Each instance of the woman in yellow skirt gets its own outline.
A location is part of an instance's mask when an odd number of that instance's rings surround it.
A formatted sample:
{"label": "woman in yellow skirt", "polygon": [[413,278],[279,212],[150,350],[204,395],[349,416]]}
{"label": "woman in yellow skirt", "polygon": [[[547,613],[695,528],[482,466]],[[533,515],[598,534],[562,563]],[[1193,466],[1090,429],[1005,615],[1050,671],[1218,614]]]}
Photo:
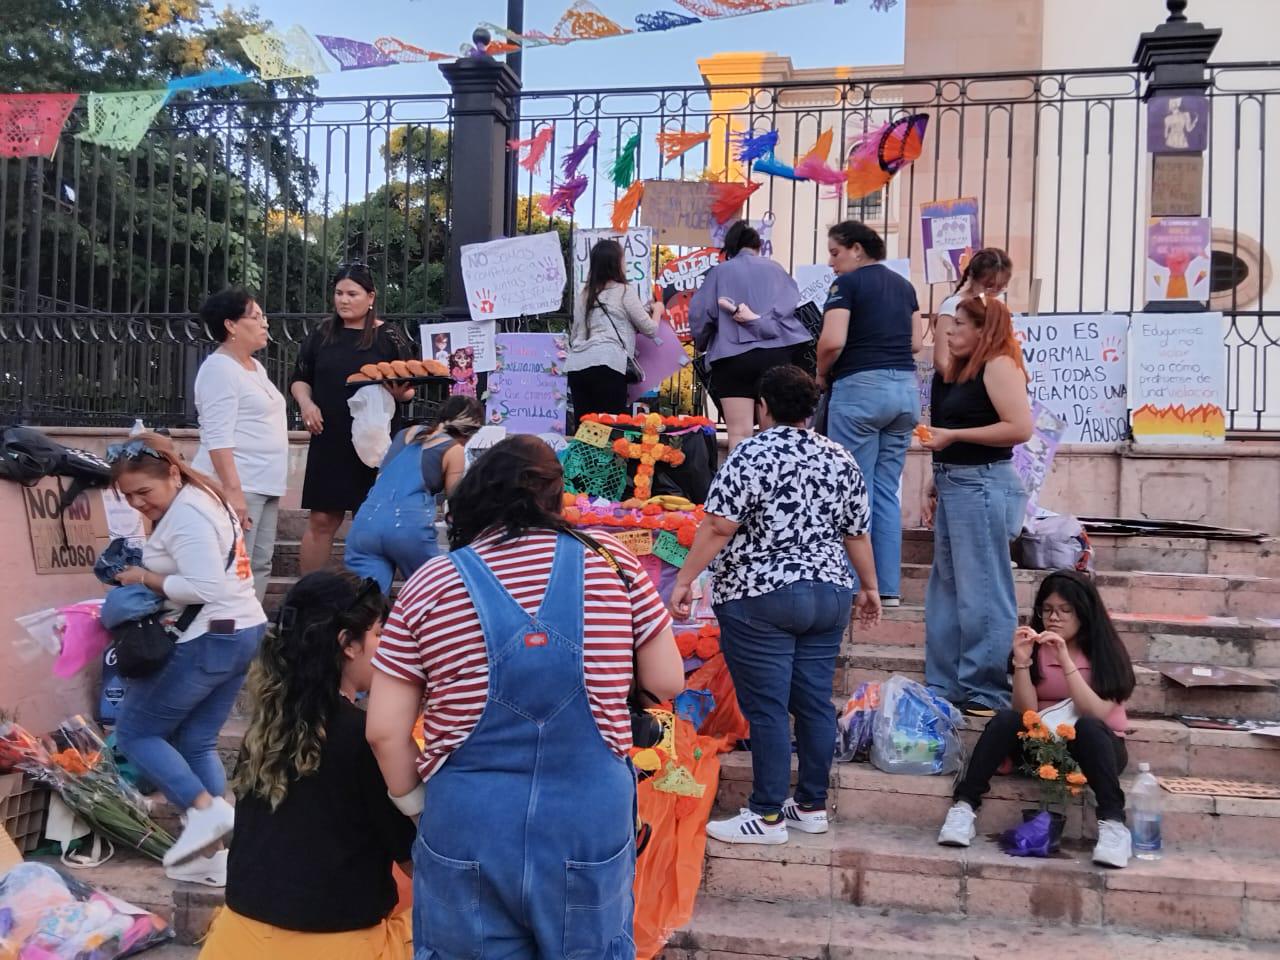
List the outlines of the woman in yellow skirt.
{"label": "woman in yellow skirt", "polygon": [[413,956],[410,901],[393,874],[396,863],[409,872],[416,826],[393,805],[365,735],[365,716],[354,700],[370,687],[372,661],[388,606],[376,582],[347,573],[316,572],[303,578],[289,591],[275,629],[268,634],[248,681],[255,705],[234,781],[237,798],[235,831],[229,857],[225,906],[212,926],[199,960],[410,960]]}

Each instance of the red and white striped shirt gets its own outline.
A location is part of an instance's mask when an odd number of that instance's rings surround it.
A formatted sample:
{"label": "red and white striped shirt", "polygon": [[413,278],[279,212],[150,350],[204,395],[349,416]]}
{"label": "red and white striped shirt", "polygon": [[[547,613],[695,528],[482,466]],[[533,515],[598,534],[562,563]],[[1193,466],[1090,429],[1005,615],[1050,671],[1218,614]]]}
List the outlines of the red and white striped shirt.
{"label": "red and white striped shirt", "polygon": [[[459,573],[446,555],[430,560],[411,577],[400,592],[382,635],[373,666],[391,676],[426,685],[425,746],[417,767],[426,780],[477,725],[487,701],[488,663],[482,627]],[[637,559],[612,537],[598,534],[596,539],[612,553],[632,584],[629,595],[620,577],[597,552],[585,550],[584,653],[586,687],[592,713],[606,743],[621,755],[631,747],[630,717],[626,702],[632,683],[634,651],[672,623],[655,587]],[[530,616],[538,611],[551,573],[556,535],[542,530],[502,544],[493,534],[471,544],[505,588]]]}

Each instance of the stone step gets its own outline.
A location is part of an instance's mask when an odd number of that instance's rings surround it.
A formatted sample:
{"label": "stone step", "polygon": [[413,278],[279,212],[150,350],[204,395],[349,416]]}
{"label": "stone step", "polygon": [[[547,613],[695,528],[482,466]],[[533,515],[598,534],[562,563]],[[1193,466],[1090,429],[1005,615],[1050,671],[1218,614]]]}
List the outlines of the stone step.
{"label": "stone step", "polygon": [[[827,808],[836,821],[845,824],[880,824],[888,828],[909,827],[936,834],[950,806],[955,777],[884,773],[869,763],[838,763],[833,767]],[[1241,799],[1165,793],[1164,839],[1174,852],[1186,849],[1222,851],[1224,855],[1280,855],[1280,800]],[[995,777],[979,812],[979,832],[999,832],[1021,823],[1021,810],[1039,807],[1039,789],[1029,778],[1016,775]],[[751,787],[750,754],[741,751],[723,756],[717,804],[722,813],[732,813],[745,806]],[[1069,805],[1065,837],[1092,843],[1096,838],[1096,816],[1091,794],[1086,793],[1087,805],[1078,801]],[[1126,789],[1137,766],[1132,762],[1124,781]]]}
{"label": "stone step", "polygon": [[[1127,708],[1133,716],[1174,717],[1181,715],[1198,715],[1261,719],[1280,719],[1280,688],[1274,686],[1263,688],[1183,688],[1167,680],[1152,666],[1139,663],[1134,665],[1138,684]],[[923,683],[924,663],[924,647],[887,644],[874,645],[857,643],[852,646],[852,650],[837,657],[834,694],[848,697],[863,681],[882,681],[896,673]],[[1273,683],[1280,675],[1280,668],[1251,668],[1241,671]]]}
{"label": "stone step", "polygon": [[980,835],[967,850],[938,846],[935,825],[927,829],[838,822],[824,835],[793,833],[785,845],[726,844],[708,838],[703,891],[711,896],[770,902],[794,901],[940,914],[970,921],[1034,921],[1098,930],[1240,938],[1271,943],[1280,941],[1280,878],[1272,858],[1241,853],[1225,855],[1194,848],[1176,848],[1158,862],[1134,861],[1124,870],[1109,870],[1090,863],[1091,842],[1064,841],[1062,852],[1053,858],[1011,858],[992,840]]}
{"label": "stone step", "polygon": [[[281,578],[296,579],[299,575],[299,565],[300,541],[277,541],[273,555],[272,578]],[[331,566],[338,567],[343,566],[344,544],[340,541],[336,541],[331,554]]]}
{"label": "stone step", "polygon": [[[691,921],[672,935],[661,960],[875,960],[1025,960],[1029,957],[1069,957],[1075,960],[1132,960],[1156,956],[1167,960],[1219,960],[1230,957],[1280,956],[1280,952],[1260,943],[1190,935],[1145,935],[1098,927],[1066,926],[1052,920],[1040,923],[1010,922],[969,917],[959,924],[955,918],[859,905],[863,897],[860,883],[840,901],[793,902],[762,902],[699,894]],[[1255,926],[1265,925],[1274,902],[1248,902]],[[870,873],[870,900],[876,900],[881,874]],[[978,885],[975,900],[980,908],[985,891]]]}
{"label": "stone step", "polygon": [[[1090,534],[1095,569],[1102,571],[1152,571],[1169,573],[1280,577],[1280,539],[1266,537],[1261,542],[1190,537],[1123,536],[1108,534]],[[903,563],[931,565],[933,556],[933,534],[931,530],[916,528],[903,531]]]}
{"label": "stone step", "polygon": [[[301,509],[281,509],[278,514],[277,535],[277,542],[300,541],[305,533],[307,526],[309,511]],[[350,526],[350,515],[339,528],[337,536],[339,542],[345,538]]]}
{"label": "stone step", "polygon": [[[1263,668],[1280,666],[1280,618],[1265,619],[1253,617],[1181,615],[1161,612],[1144,614],[1113,613],[1112,618],[1121,639],[1133,660],[1153,663],[1202,662],[1222,666]],[[917,603],[886,609],[881,623],[876,628],[865,629],[852,622],[845,639],[844,652],[852,652],[861,644],[923,647],[925,640],[925,608]]]}

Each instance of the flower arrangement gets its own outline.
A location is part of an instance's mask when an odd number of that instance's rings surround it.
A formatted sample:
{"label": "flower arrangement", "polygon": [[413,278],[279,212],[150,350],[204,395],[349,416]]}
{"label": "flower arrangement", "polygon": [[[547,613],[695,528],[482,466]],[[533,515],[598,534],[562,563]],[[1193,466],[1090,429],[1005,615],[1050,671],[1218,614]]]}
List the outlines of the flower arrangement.
{"label": "flower arrangement", "polygon": [[121,774],[108,747],[96,728],[83,717],[75,716],[61,723],[52,738],[62,749],[51,750],[38,738],[14,721],[0,715],[0,770],[17,770],[57,791],[64,802],[97,831],[117,842],[125,844],[159,861],[175,840],[151,818],[145,799]]}
{"label": "flower arrangement", "polygon": [[1075,798],[1081,794],[1087,781],[1068,749],[1068,744],[1076,738],[1074,725],[1060,724],[1053,730],[1049,729],[1035,710],[1029,710],[1023,713],[1023,729],[1018,735],[1023,744],[1023,771],[1039,783],[1041,794],[1041,809],[1046,810],[1053,805],[1065,806],[1068,795]]}
{"label": "flower arrangement", "polygon": [[566,493],[564,495],[563,517],[576,526],[647,530],[655,532],[665,530],[675,534],[679,543],[687,548],[692,545],[696,530],[706,515],[701,506],[682,504],[682,508],[674,508],[658,503],[642,501],[638,498],[620,503],[595,500],[584,494]]}

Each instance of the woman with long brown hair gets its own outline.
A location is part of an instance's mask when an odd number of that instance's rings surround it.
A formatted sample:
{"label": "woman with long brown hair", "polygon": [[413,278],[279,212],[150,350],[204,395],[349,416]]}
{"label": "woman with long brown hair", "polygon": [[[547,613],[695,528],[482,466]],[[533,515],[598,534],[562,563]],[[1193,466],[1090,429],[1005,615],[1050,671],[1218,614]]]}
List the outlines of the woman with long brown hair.
{"label": "woman with long brown hair", "polygon": [[131,762],[186,815],[185,828],[164,859],[169,877],[220,886],[225,882],[226,853],[198,856],[233,830],[233,810],[223,796],[227,780],[217,749],[217,737],[232,708],[265,630],[266,617],[255,593],[251,568],[238,520],[218,486],[182,461],[168,437],[146,433],[107,449],[115,489],[153,525],[143,552],[143,566],[127,568],[116,577],[120,585],[140,584],[162,596],[175,618],[194,607],[194,618],[176,639],[174,652],[158,673],[128,682],[117,722],[118,743]]}
{"label": "woman with long brown hair", "polygon": [[946,334],[948,355],[932,378],[932,424],[922,443],[933,452],[933,474],[924,505],[925,523],[934,527],[934,556],[926,596],[926,681],[933,692],[953,702],[970,715],[989,716],[1010,703],[1006,666],[1009,639],[1017,625],[1017,609],[1009,546],[1022,528],[1027,495],[1012,463],[1012,448],[1032,436],[1032,418],[1027,392],[1027,377],[1008,308],[1000,300],[972,298],[960,302]]}

